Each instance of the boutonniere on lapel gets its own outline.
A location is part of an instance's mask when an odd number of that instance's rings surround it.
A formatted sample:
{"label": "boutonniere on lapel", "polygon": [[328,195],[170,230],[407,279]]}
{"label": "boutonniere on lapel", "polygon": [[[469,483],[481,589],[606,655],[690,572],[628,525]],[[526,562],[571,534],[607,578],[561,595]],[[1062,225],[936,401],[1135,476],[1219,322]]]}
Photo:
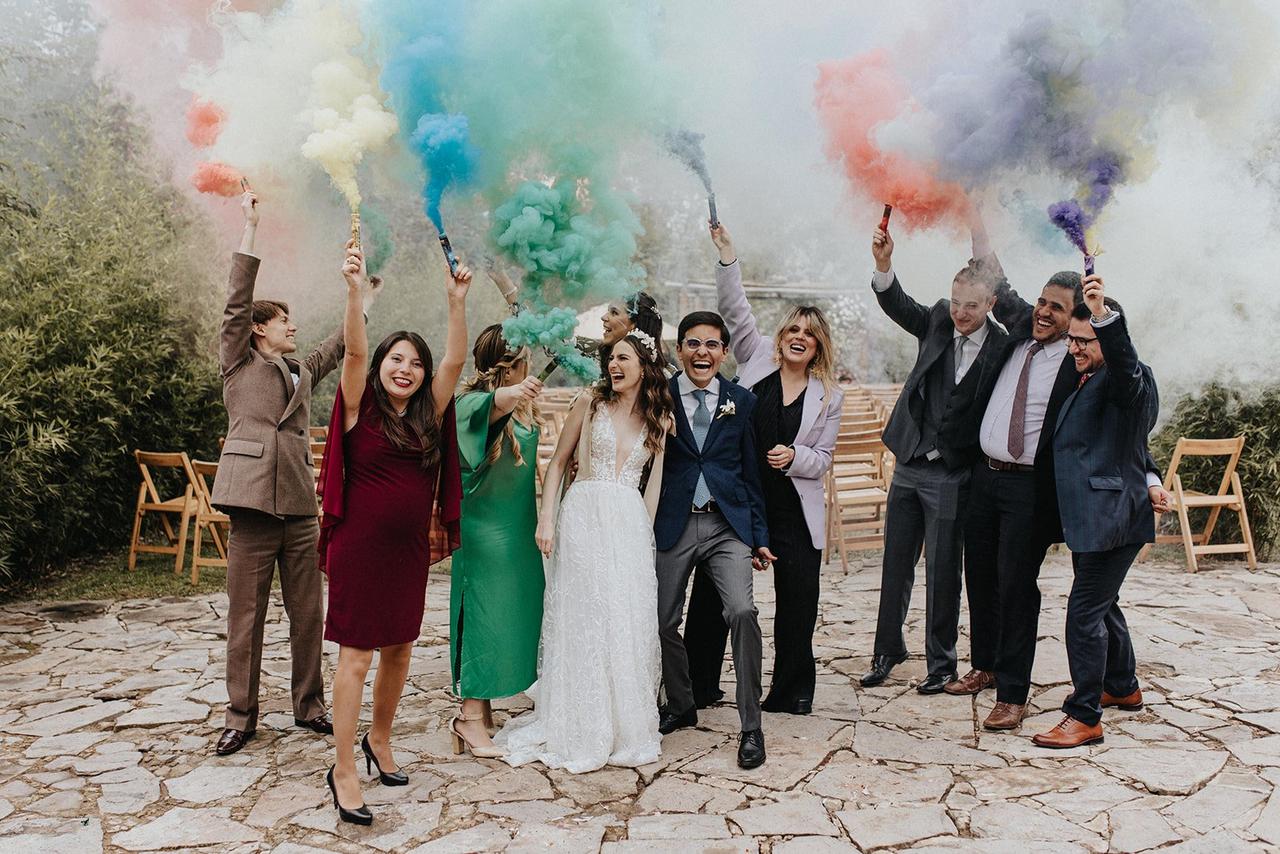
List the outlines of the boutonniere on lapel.
{"label": "boutonniere on lapel", "polygon": [[733,400],[729,400],[719,407],[717,414],[717,420],[722,417],[733,416],[736,412],[736,405]]}

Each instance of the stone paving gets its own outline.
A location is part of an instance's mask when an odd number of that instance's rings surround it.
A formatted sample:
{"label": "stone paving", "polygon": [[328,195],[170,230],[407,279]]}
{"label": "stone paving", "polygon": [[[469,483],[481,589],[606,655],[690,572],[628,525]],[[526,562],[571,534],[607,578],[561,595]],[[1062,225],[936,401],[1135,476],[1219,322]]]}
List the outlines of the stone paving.
{"label": "stone paving", "polygon": [[[294,728],[287,698],[287,633],[277,601],[270,611],[259,737],[231,758],[210,754],[222,722],[225,595],[126,602],[25,603],[0,609],[0,851],[73,853],[189,849],[243,852],[398,851],[719,852],[802,854],[877,849],[1004,852],[1143,851],[1213,852],[1280,850],[1280,564],[1252,573],[1233,563],[1191,577],[1172,565],[1137,566],[1123,591],[1148,707],[1139,713],[1107,712],[1105,744],[1061,753],[1035,748],[1028,737],[1056,722],[1069,679],[1061,637],[1070,562],[1056,555],[1046,567],[1033,714],[1018,734],[988,734],[979,727],[995,698],[921,697],[911,688],[924,666],[915,656],[877,690],[855,687],[871,649],[878,582],[878,560],[871,556],[847,575],[827,567],[817,642],[821,663],[814,715],[764,715],[769,761],[760,769],[742,772],[735,764],[736,712],[728,705],[702,713],[699,726],[665,738],[661,761],[637,770],[611,768],[583,776],[453,756],[445,725],[454,706],[447,691],[447,576],[436,578],[393,743],[412,784],[399,790],[365,785],[376,823],[367,829],[338,823],[322,777],[331,761],[328,740]],[[922,591],[918,586],[908,628],[911,648],[921,649]],[[764,618],[772,616],[771,583],[757,592]],[[517,711],[528,703],[518,697],[502,708]],[[336,650],[325,649],[330,674]]]}

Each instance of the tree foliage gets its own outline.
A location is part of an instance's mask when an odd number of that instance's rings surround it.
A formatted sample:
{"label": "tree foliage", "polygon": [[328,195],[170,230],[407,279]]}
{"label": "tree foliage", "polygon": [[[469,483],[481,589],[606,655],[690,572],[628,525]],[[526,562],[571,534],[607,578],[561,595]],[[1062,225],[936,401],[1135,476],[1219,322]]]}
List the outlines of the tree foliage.
{"label": "tree foliage", "polygon": [[223,422],[217,369],[207,332],[214,322],[213,290],[200,255],[206,241],[188,206],[159,173],[147,138],[128,106],[108,92],[90,84],[77,98],[42,108],[40,136],[22,140],[31,156],[16,169],[20,185],[10,190],[30,206],[5,207],[0,235],[0,574],[26,576],[79,554],[127,541],[138,480],[133,448],[213,454]]}

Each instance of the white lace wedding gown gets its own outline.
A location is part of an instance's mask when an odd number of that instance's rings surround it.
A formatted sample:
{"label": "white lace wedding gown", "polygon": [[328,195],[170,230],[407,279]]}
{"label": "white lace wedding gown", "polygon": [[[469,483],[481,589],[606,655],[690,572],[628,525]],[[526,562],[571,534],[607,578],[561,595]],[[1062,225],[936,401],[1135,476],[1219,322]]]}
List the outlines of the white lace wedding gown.
{"label": "white lace wedding gown", "polygon": [[618,443],[606,405],[602,405],[592,419],[590,471],[582,472],[568,490],[560,508],[554,549],[548,563],[537,681],[527,692],[535,701],[535,709],[509,722],[494,739],[507,750],[506,760],[513,766],[539,760],[549,767],[583,773],[606,765],[637,766],[655,761],[661,752],[656,699],[660,676],[653,528],[638,488],[648,453],[643,429],[619,472],[614,472]]}

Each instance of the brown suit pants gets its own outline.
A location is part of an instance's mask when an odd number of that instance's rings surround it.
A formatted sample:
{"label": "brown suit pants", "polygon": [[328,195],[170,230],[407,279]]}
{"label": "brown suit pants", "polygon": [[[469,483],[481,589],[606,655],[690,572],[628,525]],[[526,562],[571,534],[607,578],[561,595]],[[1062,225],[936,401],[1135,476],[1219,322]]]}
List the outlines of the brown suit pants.
{"label": "brown suit pants", "polygon": [[275,568],[279,566],[284,606],[289,623],[292,670],[292,702],[295,719],[308,720],[325,712],[322,670],[323,597],[317,550],[318,522],[316,517],[277,517],[248,509],[232,509],[228,559],[227,583],[229,600],[227,640],[226,683],[229,700],[225,727],[247,731],[256,730],[259,709],[258,700],[265,623]]}

